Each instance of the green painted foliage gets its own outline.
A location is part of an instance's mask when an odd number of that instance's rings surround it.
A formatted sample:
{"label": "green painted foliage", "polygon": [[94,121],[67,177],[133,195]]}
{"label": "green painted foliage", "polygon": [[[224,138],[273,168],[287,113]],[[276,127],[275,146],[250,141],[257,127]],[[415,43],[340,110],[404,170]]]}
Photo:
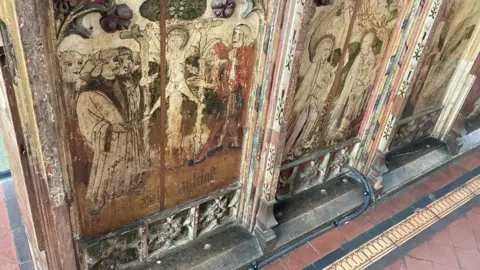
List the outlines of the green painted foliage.
{"label": "green painted foliage", "polygon": [[[172,19],[193,20],[200,17],[205,13],[207,5],[207,0],[167,0],[167,9],[166,11],[167,19]],[[140,15],[152,21],[160,21],[160,1],[156,0],[145,0],[140,7]]]}

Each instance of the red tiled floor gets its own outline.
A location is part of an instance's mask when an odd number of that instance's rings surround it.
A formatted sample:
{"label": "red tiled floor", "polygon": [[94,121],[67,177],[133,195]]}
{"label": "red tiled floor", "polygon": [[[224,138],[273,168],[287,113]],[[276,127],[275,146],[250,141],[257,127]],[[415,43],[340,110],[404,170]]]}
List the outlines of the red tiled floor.
{"label": "red tiled floor", "polygon": [[10,270],[19,269],[17,257],[13,240],[13,236],[11,231],[10,226],[7,209],[4,195],[3,188],[0,184],[0,270]]}
{"label": "red tiled floor", "polygon": [[278,259],[263,268],[265,270],[287,270],[287,268],[280,259]]}
{"label": "red tiled floor", "polygon": [[283,256],[281,260],[282,260],[287,269],[292,270],[302,269],[307,266],[319,259],[320,257],[316,251],[315,251],[308,243],[296,249],[290,253]]}
{"label": "red tiled floor", "polygon": [[479,157],[475,155],[469,155],[461,160],[460,164],[461,166],[469,171],[471,171],[479,166],[480,166],[480,157]]}
{"label": "red tiled floor", "polygon": [[0,202],[0,227],[6,228],[10,228],[10,225],[8,215],[8,211],[5,202]]}
{"label": "red tiled floor", "polygon": [[405,259],[407,270],[434,270],[434,267],[432,263],[428,261],[422,260],[421,260],[407,256],[406,255]]}
{"label": "red tiled floor", "polygon": [[456,257],[455,251],[453,247],[449,245],[445,245],[436,243],[429,243],[428,245],[430,252],[431,259],[430,261],[437,264],[454,267],[458,267],[458,263]]}
{"label": "red tiled floor", "polygon": [[450,183],[458,178],[467,172],[468,171],[459,165],[454,164],[441,171],[436,173],[430,177],[430,179],[425,183],[430,186],[431,189],[436,190],[437,190]]}
{"label": "red tiled floor", "polygon": [[385,268],[384,270],[407,270],[406,263],[405,265],[405,260],[402,258],[395,263]]}
{"label": "red tiled floor", "polygon": [[448,227],[448,228],[459,227],[469,230],[471,230],[470,222],[466,217],[462,217],[452,222]]}
{"label": "red tiled floor", "polygon": [[434,264],[436,263],[432,264],[434,265],[434,269],[437,270],[459,270],[460,268],[446,266],[438,264]]}
{"label": "red tiled floor", "polygon": [[469,212],[469,214],[473,214],[480,215],[480,207],[476,207],[472,208]]}
{"label": "red tiled floor", "polygon": [[437,243],[447,245],[452,245],[452,242],[450,237],[450,233],[448,229],[448,228],[444,230],[435,234],[433,238],[429,241],[432,243]]}
{"label": "red tiled floor", "polygon": [[471,212],[467,213],[467,219],[469,220],[471,228],[480,228],[480,215],[477,214],[472,211],[469,211]]}
{"label": "red tiled floor", "polygon": [[449,230],[452,242],[454,247],[457,247],[472,250],[477,250],[477,243],[476,243],[474,235],[470,227],[460,226],[456,225],[458,226],[449,226]]}
{"label": "red tiled floor", "polygon": [[477,247],[480,252],[480,228],[474,228],[473,232],[477,243]]}
{"label": "red tiled floor", "polygon": [[410,206],[417,201],[407,193],[403,193],[405,194],[400,194],[396,196],[388,202],[388,203],[392,209],[394,215],[402,211],[406,208]]}
{"label": "red tiled floor", "polygon": [[336,249],[346,242],[346,239],[338,229],[334,229],[310,241],[311,246],[316,250],[320,257],[322,257],[328,254]]}
{"label": "red tiled floor", "polygon": [[418,259],[422,260],[426,260],[431,261],[431,257],[429,248],[428,243],[423,243],[423,244],[412,250],[410,252],[408,255],[409,256]]}
{"label": "red tiled floor", "polygon": [[339,230],[347,240],[351,240],[355,238],[361,234],[367,231],[372,228],[373,228],[374,225],[368,221],[368,220],[363,217],[359,217],[354,220],[350,222],[339,227]]}
{"label": "red tiled floor", "polygon": [[434,191],[430,186],[424,183],[419,183],[411,188],[407,191],[408,193],[413,199],[418,200],[428,195]]}
{"label": "red tiled floor", "polygon": [[364,215],[367,220],[371,223],[375,225],[380,223],[393,216],[395,213],[391,206],[390,201],[388,201],[379,204],[371,209],[365,214]]}
{"label": "red tiled floor", "polygon": [[0,203],[5,202],[5,196],[4,192],[3,187],[4,186],[0,185]]}
{"label": "red tiled floor", "polygon": [[[267,269],[301,269],[333,251],[344,243],[353,239],[372,228],[377,224],[389,218],[417,201],[459,178],[462,175],[480,165],[480,151],[477,151],[474,157],[465,158],[451,165],[431,176],[423,182],[406,189],[404,193],[382,202],[360,217],[311,241],[307,244],[269,265]],[[391,270],[449,270],[454,269],[461,270],[480,269],[480,207],[476,207],[464,216],[453,222],[449,226],[438,232],[429,240],[412,250],[401,259],[384,269]]]}
{"label": "red tiled floor", "polygon": [[476,270],[480,269],[480,252],[476,251],[467,250],[459,248],[455,248],[455,250],[461,269],[470,270]]}

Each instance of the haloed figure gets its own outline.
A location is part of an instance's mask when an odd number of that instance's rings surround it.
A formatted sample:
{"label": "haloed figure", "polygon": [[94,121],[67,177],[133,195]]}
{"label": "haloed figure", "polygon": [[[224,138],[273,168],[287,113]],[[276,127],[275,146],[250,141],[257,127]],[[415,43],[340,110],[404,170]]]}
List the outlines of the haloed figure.
{"label": "haloed figure", "polygon": [[290,122],[294,124],[290,129],[289,135],[286,143],[285,150],[287,154],[291,151],[304,146],[308,146],[308,141],[312,138],[312,133],[319,122],[324,116],[324,109],[326,100],[333,82],[333,68],[329,62],[329,58],[335,45],[335,38],[331,35],[326,35],[319,40],[314,52],[310,59],[312,63],[301,83],[296,93],[293,107],[293,111]]}
{"label": "haloed figure", "polygon": [[376,37],[373,32],[369,32],[362,38],[360,51],[353,64],[346,78],[344,87],[339,97],[335,103],[328,129],[327,140],[337,142],[346,139],[349,135],[352,123],[355,120],[363,113],[369,95],[374,83],[376,72],[376,66],[377,60],[373,50],[374,42]]}

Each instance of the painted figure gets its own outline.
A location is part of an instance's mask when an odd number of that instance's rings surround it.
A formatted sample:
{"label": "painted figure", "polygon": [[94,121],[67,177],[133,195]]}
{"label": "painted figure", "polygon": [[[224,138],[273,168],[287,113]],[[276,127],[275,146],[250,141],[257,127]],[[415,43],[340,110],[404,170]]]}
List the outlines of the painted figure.
{"label": "painted figure", "polygon": [[375,80],[377,59],[373,51],[375,36],[374,32],[369,32],[362,38],[360,51],[355,60],[348,74],[342,91],[333,108],[327,132],[327,141],[340,141],[345,139],[350,135],[349,130],[353,121],[363,114],[367,101]]}
{"label": "painted figure", "polygon": [[321,123],[325,113],[324,111],[327,98],[330,92],[334,79],[334,69],[329,62],[329,58],[335,45],[335,38],[331,35],[326,35],[319,40],[310,58],[311,64],[296,93],[293,107],[293,111],[290,121],[292,127],[289,133],[284,152],[288,154],[292,150],[298,148],[309,147],[309,142],[316,126]]}
{"label": "painted figure", "polygon": [[85,199],[96,202],[91,214],[96,214],[107,201],[118,197],[126,193],[141,182],[141,171],[145,164],[144,150],[142,145],[140,120],[143,114],[140,104],[141,94],[139,89],[129,76],[123,75],[133,73],[133,61],[131,49],[123,47],[115,49],[109,49],[101,51],[95,56],[95,64],[89,75],[87,83],[82,89],[77,101],[76,109],[80,131],[89,146],[94,152],[87,190]]}
{"label": "painted figure", "polygon": [[253,68],[253,56],[255,51],[250,28],[246,25],[241,24],[235,27],[232,36],[232,43],[228,49],[221,43],[215,44],[214,49],[217,57],[210,56],[212,63],[224,61],[223,73],[214,67],[210,67],[213,76],[215,73],[220,76],[217,81],[215,90],[219,96],[215,106],[215,125],[211,130],[206,143],[203,147],[196,160],[190,160],[187,162],[190,166],[204,161],[206,157],[214,154],[219,151],[223,150],[223,143],[224,139],[227,135],[231,140],[227,146],[232,149],[237,149],[241,147],[240,143],[242,134],[242,109],[249,92],[251,83],[251,71]]}
{"label": "painted figure", "polygon": [[[166,86],[165,95],[168,105],[167,113],[168,117],[167,124],[167,149],[170,155],[173,155],[173,152],[180,150],[182,142],[181,129],[182,120],[181,109],[182,103],[185,97],[198,104],[200,102],[197,95],[194,94],[187,85],[185,77],[185,60],[187,59],[190,46],[189,32],[184,28],[172,28],[168,34],[166,49],[166,60],[168,68],[167,73],[168,82]],[[161,100],[158,99],[150,112],[150,115],[160,108]]]}
{"label": "painted figure", "polygon": [[442,105],[444,99],[448,84],[450,80],[445,78],[452,78],[459,59],[461,59],[469,44],[469,41],[474,33],[480,12],[480,3],[474,0],[462,1],[448,1],[444,13],[444,17],[440,24],[444,23],[444,25],[439,25],[439,29],[434,32],[440,32],[441,38],[439,44],[439,51],[432,61],[430,70],[423,86],[418,95],[418,99],[414,105],[415,106],[414,113],[419,113],[428,109],[437,107]]}

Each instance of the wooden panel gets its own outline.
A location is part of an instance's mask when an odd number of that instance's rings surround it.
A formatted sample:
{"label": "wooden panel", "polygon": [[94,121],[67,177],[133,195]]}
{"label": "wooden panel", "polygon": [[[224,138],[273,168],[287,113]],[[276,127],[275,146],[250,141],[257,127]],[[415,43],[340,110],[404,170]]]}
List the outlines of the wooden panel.
{"label": "wooden panel", "polygon": [[241,13],[249,7],[244,3],[238,2],[232,17],[225,19],[215,19],[208,16],[185,23],[170,19],[167,23],[169,30],[167,38],[167,64],[169,68],[166,90],[167,107],[166,144],[166,207],[201,196],[239,180],[242,144],[246,125],[248,110],[254,104],[249,104],[253,88],[255,64],[257,54],[261,17],[256,13],[252,13],[244,20]]}
{"label": "wooden panel", "polygon": [[446,90],[449,82],[455,70],[458,61],[467,48],[468,43],[475,29],[478,16],[480,16],[480,2],[473,0],[455,0],[453,1],[445,1],[443,5],[437,9],[439,13],[436,23],[434,27],[433,34],[424,50],[428,51],[419,66],[421,66],[413,85],[411,96],[404,113],[404,118],[442,105]]}
{"label": "wooden panel", "polygon": [[289,124],[284,161],[291,160],[345,141],[357,136],[376,82],[394,28],[398,19],[398,13],[406,1],[366,0],[364,1],[335,1],[332,7],[318,7],[309,23],[300,64],[296,91],[290,115],[287,117]]}
{"label": "wooden panel", "polygon": [[[71,141],[72,175],[85,238],[99,234],[167,208],[208,194],[239,180],[243,136],[249,108],[253,107],[251,100],[257,57],[257,40],[263,40],[263,20],[261,12],[251,12],[257,7],[253,1],[241,1],[235,5],[212,10],[210,1],[166,1],[150,0],[140,1],[128,0],[117,4],[111,0],[94,3],[82,2],[75,7],[70,4],[56,4],[59,40],[58,55],[61,72],[67,125]],[[162,3],[166,5],[167,14],[162,23],[160,12]],[[166,58],[161,58],[162,38],[164,36]],[[75,13],[92,13],[75,19]],[[161,87],[162,74],[167,86]],[[159,73],[163,66],[167,73]],[[162,35],[162,27],[167,28]]]}

